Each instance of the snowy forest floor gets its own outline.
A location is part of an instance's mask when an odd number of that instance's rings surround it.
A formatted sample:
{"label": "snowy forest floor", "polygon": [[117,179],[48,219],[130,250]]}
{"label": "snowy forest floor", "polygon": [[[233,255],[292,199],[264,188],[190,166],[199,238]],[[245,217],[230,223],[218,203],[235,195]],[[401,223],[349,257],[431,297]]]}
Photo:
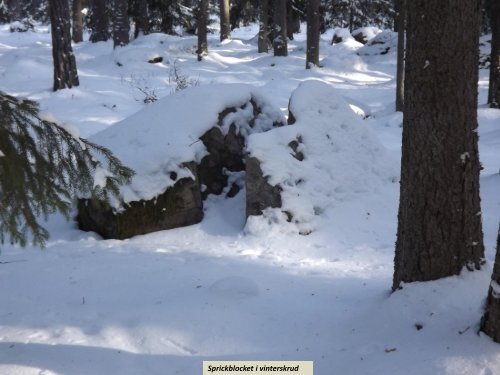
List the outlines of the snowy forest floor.
{"label": "snowy forest floor", "polygon": [[[231,199],[209,196],[204,220],[198,225],[140,236],[124,241],[100,239],[97,235],[79,231],[74,223],[55,215],[47,223],[51,236],[46,249],[2,245],[0,272],[0,374],[16,375],[163,374],[201,374],[202,360],[313,360],[316,375],[343,374],[500,374],[500,346],[477,331],[491,275],[495,239],[500,213],[500,111],[485,107],[489,71],[481,69],[479,87],[480,150],[482,163],[481,188],[487,264],[483,270],[433,282],[411,284],[390,295],[392,276],[399,184],[390,184],[379,194],[368,193],[352,201],[337,201],[335,214],[325,218],[318,230],[307,236],[292,235],[277,228],[254,235],[244,231],[244,197],[242,193]],[[305,69],[305,32],[296,36],[285,59],[256,53],[256,26],[234,30],[232,40],[219,43],[215,34],[209,38],[209,55],[201,62],[196,61],[194,37],[174,37],[156,34],[137,39],[128,46],[113,51],[112,42],[78,44],[74,46],[81,86],[52,93],[52,61],[50,35],[46,27],[38,27],[36,32],[10,33],[5,25],[0,30],[0,87],[3,91],[40,101],[42,110],[52,113],[58,120],[78,128],[82,136],[89,136],[147,106],[143,99],[168,95],[175,90],[174,70],[193,84],[246,83],[260,87],[286,115],[289,96],[301,81],[314,78],[328,83],[370,115],[366,121],[399,164],[402,114],[394,112],[396,59],[394,50],[385,55],[358,56],[359,43],[352,41],[330,46],[332,30],[323,36],[320,50],[323,68]],[[161,56],[164,62],[150,65],[147,60]],[[193,103],[193,111],[202,103]]]}

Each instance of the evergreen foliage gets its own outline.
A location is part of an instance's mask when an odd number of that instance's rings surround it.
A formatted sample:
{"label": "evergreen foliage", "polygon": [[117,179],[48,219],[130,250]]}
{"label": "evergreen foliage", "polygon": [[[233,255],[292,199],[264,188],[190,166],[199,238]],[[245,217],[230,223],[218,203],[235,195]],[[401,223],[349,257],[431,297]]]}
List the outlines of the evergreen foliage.
{"label": "evergreen foliage", "polygon": [[329,26],[334,27],[342,27],[349,28],[351,31],[357,28],[367,26],[377,26],[383,28],[387,27],[392,28],[395,14],[394,7],[394,0],[333,0],[326,2],[325,9],[328,13],[325,18]]}
{"label": "evergreen foliage", "polygon": [[[59,211],[68,219],[74,196],[79,195],[89,195],[93,198],[108,201],[111,194],[118,198],[119,186],[129,181],[134,172],[121,164],[108,149],[74,135],[62,126],[43,118],[36,102],[24,99],[18,99],[0,91],[0,239],[3,243],[6,237],[10,237],[10,242],[25,246],[31,237],[33,245],[43,246],[48,238],[49,232],[39,224],[39,216],[46,219],[49,214]],[[99,181],[94,181],[94,175],[96,171],[104,172],[106,179],[105,186],[98,186]],[[100,153],[100,158],[93,156]]]}

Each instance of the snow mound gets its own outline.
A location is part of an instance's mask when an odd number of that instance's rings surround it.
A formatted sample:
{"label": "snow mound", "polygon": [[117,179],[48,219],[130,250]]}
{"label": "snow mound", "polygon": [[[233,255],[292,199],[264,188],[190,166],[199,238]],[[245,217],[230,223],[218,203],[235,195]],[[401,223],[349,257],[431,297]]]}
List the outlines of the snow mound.
{"label": "snow mound", "polygon": [[397,40],[398,36],[397,32],[394,32],[389,30],[385,30],[376,35],[375,37],[369,40],[367,44],[358,50],[358,54],[363,56],[384,55],[390,53],[395,53],[397,50]]}
{"label": "snow mound", "polygon": [[[207,131],[218,124],[220,112],[233,106],[235,111],[226,115],[220,129],[225,135],[233,123],[238,133],[245,136],[253,132],[270,130],[275,122],[281,122],[282,116],[279,110],[267,104],[268,102],[260,92],[252,86],[239,84],[225,84],[194,87],[175,93],[149,105],[126,119],[92,136],[91,141],[109,148],[124,164],[134,169],[136,173],[130,185],[121,187],[121,194],[124,202],[153,199],[181,178],[193,178],[192,172],[182,164],[193,160],[198,164],[207,153],[205,145],[198,139]],[[251,120],[255,114],[252,102],[261,109],[254,122]],[[117,208],[118,202],[111,202]],[[174,174],[176,178],[170,178]]]}
{"label": "snow mound", "polygon": [[246,230],[252,233],[268,230],[262,222],[277,223],[282,230],[306,234],[316,229],[321,216],[328,215],[328,211],[344,201],[354,200],[362,194],[380,192],[389,184],[396,183],[398,172],[394,166],[398,164],[392,159],[371,129],[352,110],[347,102],[331,86],[320,81],[311,80],[302,83],[293,93],[289,102],[290,115],[296,122],[292,125],[274,129],[265,133],[251,135],[248,140],[248,152],[261,162],[261,169],[269,184],[274,186],[279,185],[281,189],[282,209],[266,209],[262,217],[249,217]]}

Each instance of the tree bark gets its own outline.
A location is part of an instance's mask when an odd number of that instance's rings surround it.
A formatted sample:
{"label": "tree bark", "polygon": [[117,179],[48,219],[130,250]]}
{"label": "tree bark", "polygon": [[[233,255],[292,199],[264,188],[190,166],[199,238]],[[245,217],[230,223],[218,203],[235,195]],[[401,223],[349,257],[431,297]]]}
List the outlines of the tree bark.
{"label": "tree bark", "polygon": [[500,225],[497,237],[496,256],[491,283],[489,288],[487,302],[485,312],[482,318],[480,331],[482,331],[492,338],[495,342],[500,342]]}
{"label": "tree bark", "polygon": [[291,1],[287,2],[287,36],[289,40],[294,40],[294,34],[300,32],[300,15],[295,5],[295,1]]}
{"label": "tree bark", "polygon": [[133,9],[132,16],[135,23],[134,38],[137,38],[141,34],[145,35],[149,34],[149,30],[150,30],[149,26],[148,13],[148,2],[143,0],[136,0],[133,4]]}
{"label": "tree bark", "polygon": [[259,3],[260,10],[259,23],[258,46],[258,53],[268,53],[269,43],[269,0],[260,0]]}
{"label": "tree bark", "polygon": [[319,26],[320,16],[319,12],[320,0],[308,0],[307,15],[307,41],[306,64],[306,69],[309,69],[311,64],[319,66],[319,49],[320,31]]}
{"label": "tree bark", "polygon": [[67,0],[50,0],[49,5],[50,18],[51,22],[52,45],[52,49],[54,68],[54,79],[53,90],[56,91],[60,89],[69,88],[79,85],[76,63],[71,44],[71,34],[69,6]]}
{"label": "tree bark", "polygon": [[397,26],[398,37],[397,44],[397,73],[396,82],[396,111],[403,111],[404,107],[404,67],[405,45],[405,29],[406,7],[406,0],[396,0],[398,4],[398,10],[396,22]]}
{"label": "tree bark", "polygon": [[91,17],[90,22],[91,34],[89,40],[93,43],[103,41],[107,41],[109,37],[108,26],[108,19],[105,0],[90,0],[91,10]]}
{"label": "tree bark", "polygon": [[274,27],[273,38],[274,56],[288,56],[287,41],[287,0],[275,0],[274,3]]}
{"label": "tree bark", "polygon": [[128,10],[128,4],[127,0],[113,0],[113,40],[114,48],[124,46],[129,43],[129,36],[130,26],[127,12]]}
{"label": "tree bark", "polygon": [[229,0],[220,0],[220,41],[231,38],[230,37],[231,26],[230,23],[230,11]]}
{"label": "tree bark", "polygon": [[468,270],[479,269],[483,261],[484,250],[479,192],[479,164],[477,125],[477,105],[479,18],[477,3],[466,0],[412,0],[407,3],[407,40],[405,78],[405,97],[400,196],[393,290],[397,289],[405,282],[433,280],[460,273],[465,266]]}
{"label": "tree bark", "polygon": [[72,7],[72,17],[73,21],[72,30],[72,39],[74,43],[78,43],[83,41],[83,25],[82,0],[73,0]]}
{"label": "tree bark", "polygon": [[488,102],[491,108],[500,108],[500,4],[499,0],[490,1],[490,18],[492,35],[491,46],[490,71],[488,98]]}
{"label": "tree bark", "polygon": [[207,30],[208,8],[208,0],[200,0],[198,4],[197,14],[198,28],[198,36],[197,41],[198,39],[197,57],[198,61],[201,61],[203,57],[208,54]]}

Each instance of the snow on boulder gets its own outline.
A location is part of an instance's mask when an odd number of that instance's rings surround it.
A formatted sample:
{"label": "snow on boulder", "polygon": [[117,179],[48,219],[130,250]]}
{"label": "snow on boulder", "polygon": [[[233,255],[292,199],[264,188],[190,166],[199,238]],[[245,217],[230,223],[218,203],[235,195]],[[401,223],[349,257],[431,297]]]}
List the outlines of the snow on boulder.
{"label": "snow on boulder", "polygon": [[359,55],[363,56],[384,55],[390,52],[397,52],[397,40],[398,36],[397,32],[394,32],[389,30],[385,30],[376,35],[376,36],[367,42],[365,46],[361,47],[358,51]]}
{"label": "snow on boulder", "polygon": [[365,44],[368,42],[381,32],[380,28],[374,27],[364,27],[356,29],[352,33],[352,37],[357,41],[363,44]]}
{"label": "snow on boulder", "polygon": [[94,231],[106,238],[126,238],[139,234],[198,223],[203,217],[202,198],[211,193],[219,195],[228,184],[228,176],[233,172],[239,172],[245,169],[244,161],[246,138],[252,133],[266,131],[283,124],[281,112],[268,104],[260,92],[250,85],[207,85],[184,90],[159,100],[126,119],[93,136],[90,140],[108,148],[126,165],[135,170],[136,174],[129,185],[121,187],[120,194],[123,200],[110,203],[97,202],[84,198],[79,201],[78,221],[81,229]]}
{"label": "snow on boulder", "polygon": [[[378,139],[362,119],[352,111],[348,103],[329,85],[319,81],[312,80],[304,82],[293,92],[289,104],[289,122],[293,125],[274,129],[265,133],[251,135],[248,140],[248,159],[257,164],[261,174],[261,179],[247,178],[247,212],[249,216],[246,229],[251,233],[269,230],[269,223],[278,223],[283,230],[307,234],[316,229],[320,216],[343,201],[354,200],[360,194],[376,191],[397,181],[398,172],[393,168],[394,163]],[[271,192],[274,205],[259,204],[264,191]],[[263,179],[267,185],[266,189],[252,187],[255,181],[262,185]],[[256,192],[254,197],[252,191]]]}
{"label": "snow on boulder", "polygon": [[332,39],[331,44],[335,44],[347,41],[348,40],[353,38],[351,34],[347,28],[336,28],[334,31]]}

